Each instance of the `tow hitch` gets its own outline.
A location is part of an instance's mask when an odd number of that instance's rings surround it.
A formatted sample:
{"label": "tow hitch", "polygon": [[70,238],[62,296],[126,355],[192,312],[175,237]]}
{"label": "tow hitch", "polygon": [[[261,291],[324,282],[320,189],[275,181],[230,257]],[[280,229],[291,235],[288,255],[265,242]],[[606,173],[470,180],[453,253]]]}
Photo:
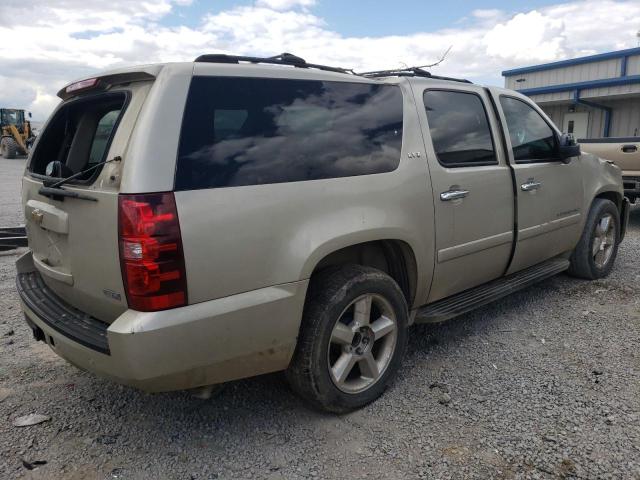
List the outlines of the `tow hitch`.
{"label": "tow hitch", "polygon": [[27,240],[26,231],[24,226],[20,226],[18,227],[0,227],[0,251],[6,251],[21,247],[27,247]]}

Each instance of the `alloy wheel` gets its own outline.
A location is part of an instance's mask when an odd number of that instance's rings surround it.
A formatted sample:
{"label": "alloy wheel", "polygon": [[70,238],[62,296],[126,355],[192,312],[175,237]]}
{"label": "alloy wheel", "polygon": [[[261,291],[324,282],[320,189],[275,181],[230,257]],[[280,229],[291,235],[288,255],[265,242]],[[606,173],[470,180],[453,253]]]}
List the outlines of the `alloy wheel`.
{"label": "alloy wheel", "polygon": [[381,378],[392,359],[397,342],[397,318],[389,302],[378,294],[366,294],[357,298],[342,312],[333,329],[328,349],[328,365],[331,378],[335,386],[343,392],[353,394],[361,392],[369,388]]}
{"label": "alloy wheel", "polygon": [[592,252],[593,259],[596,266],[601,269],[607,265],[611,258],[615,247],[616,237],[616,226],[613,217],[610,213],[605,213],[598,221],[595,228]]}

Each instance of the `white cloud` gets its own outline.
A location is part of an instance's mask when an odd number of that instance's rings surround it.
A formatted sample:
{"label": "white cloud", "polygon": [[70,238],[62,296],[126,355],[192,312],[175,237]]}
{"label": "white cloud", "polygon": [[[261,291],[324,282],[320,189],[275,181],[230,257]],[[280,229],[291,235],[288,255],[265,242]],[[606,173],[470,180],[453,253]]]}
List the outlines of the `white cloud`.
{"label": "white cloud", "polygon": [[504,16],[504,11],[497,9],[477,9],[472,12],[472,16],[482,19],[493,19],[498,18]]}
{"label": "white cloud", "polygon": [[533,59],[543,61],[553,60],[565,53],[564,47],[566,43],[564,19],[544,15],[536,10],[525,14],[518,14],[508,21],[498,24],[484,35],[483,40],[488,55],[509,60],[525,61]]}
{"label": "white cloud", "polygon": [[500,72],[508,68],[634,46],[638,25],[628,20],[640,18],[640,2],[627,0],[596,0],[576,1],[514,14],[498,10],[476,10],[451,28],[430,32],[396,35],[358,37],[339,34],[312,10],[316,0],[257,0],[254,5],[241,6],[205,15],[197,26],[164,26],[161,21],[175,12],[176,7],[188,5],[191,0],[48,0],[45,5],[39,0],[1,0],[0,5],[0,43],[20,47],[0,49],[0,103],[31,109],[39,120],[47,116],[55,102],[55,92],[69,81],[93,74],[95,70],[139,63],[191,60],[200,54],[217,52],[258,55],[273,55],[287,51],[301,56],[310,61],[363,70],[425,64],[436,61],[450,45],[452,49],[444,63],[433,70],[437,73],[497,84],[502,83]]}
{"label": "white cloud", "polygon": [[257,0],[256,5],[270,8],[276,10],[285,10],[293,8],[299,6],[305,7],[309,7],[313,6],[317,2],[314,0]]}

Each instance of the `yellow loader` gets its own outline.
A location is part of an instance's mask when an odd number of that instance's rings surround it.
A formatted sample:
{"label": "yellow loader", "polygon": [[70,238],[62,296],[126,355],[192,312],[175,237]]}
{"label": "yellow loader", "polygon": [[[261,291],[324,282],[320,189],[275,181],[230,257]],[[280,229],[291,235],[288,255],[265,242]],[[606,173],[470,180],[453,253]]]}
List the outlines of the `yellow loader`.
{"label": "yellow loader", "polygon": [[[25,110],[2,108],[0,111],[0,156],[8,159],[12,159],[19,155],[27,155],[29,150],[35,139],[35,137],[31,129],[30,121],[25,120]],[[27,115],[31,116],[30,111]]]}

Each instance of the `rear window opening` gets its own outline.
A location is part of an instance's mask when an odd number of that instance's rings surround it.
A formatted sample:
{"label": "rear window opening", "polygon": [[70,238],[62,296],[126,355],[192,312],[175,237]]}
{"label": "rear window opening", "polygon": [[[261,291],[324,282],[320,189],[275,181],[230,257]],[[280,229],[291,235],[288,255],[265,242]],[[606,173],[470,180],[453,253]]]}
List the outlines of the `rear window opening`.
{"label": "rear window opening", "polygon": [[[62,177],[74,174],[105,160],[112,140],[127,103],[128,95],[124,92],[95,95],[74,100],[65,104],[56,112],[43,133],[33,154],[29,169],[35,176],[47,176],[47,167],[51,162],[58,161],[64,165]],[[77,178],[75,183],[88,183],[99,174],[100,167]]]}

